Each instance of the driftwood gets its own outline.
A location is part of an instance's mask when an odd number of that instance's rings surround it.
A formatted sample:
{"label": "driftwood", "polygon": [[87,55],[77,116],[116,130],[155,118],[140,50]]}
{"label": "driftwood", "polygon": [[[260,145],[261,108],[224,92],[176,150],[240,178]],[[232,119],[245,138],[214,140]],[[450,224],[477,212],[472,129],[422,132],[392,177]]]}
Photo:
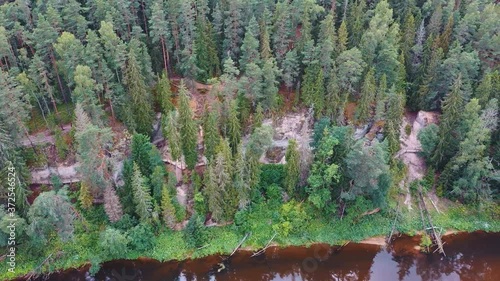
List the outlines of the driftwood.
{"label": "driftwood", "polygon": [[390,242],[394,232],[398,216],[399,212],[400,202],[398,198],[397,208],[396,209],[396,213],[391,230],[389,237],[388,236],[387,242]]}
{"label": "driftwood", "polygon": [[251,257],[257,256],[265,252],[265,251],[270,245],[270,244],[277,234],[276,232],[275,232],[271,239],[268,242],[264,248],[254,253]]}
{"label": "driftwood", "polygon": [[360,218],[364,216],[369,215],[376,213],[380,211],[380,208],[377,208],[371,211],[368,211],[360,215]]}
{"label": "driftwood", "polygon": [[232,256],[241,246],[248,237],[249,235],[249,233],[247,233],[240,242],[237,246],[233,251],[229,257],[228,258]]}
{"label": "driftwood", "polygon": [[32,278],[39,276],[38,275],[38,270],[50,259],[53,254],[52,252],[42,263],[38,266],[33,271],[26,275],[28,281],[33,279]]}

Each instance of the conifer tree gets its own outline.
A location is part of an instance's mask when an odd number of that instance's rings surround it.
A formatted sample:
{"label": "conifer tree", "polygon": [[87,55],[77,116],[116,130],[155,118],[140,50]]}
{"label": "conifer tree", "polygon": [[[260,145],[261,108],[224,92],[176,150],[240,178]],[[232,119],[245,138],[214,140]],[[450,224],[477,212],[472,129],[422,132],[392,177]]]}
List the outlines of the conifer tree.
{"label": "conifer tree", "polygon": [[241,2],[240,0],[233,1],[229,1],[227,10],[224,12],[225,16],[224,27],[223,53],[223,57],[230,57],[237,62],[240,54],[240,45],[242,41],[243,28],[242,27]]}
{"label": "conifer tree", "polygon": [[205,119],[203,124],[204,140],[204,148],[205,146],[204,154],[210,161],[215,154],[215,149],[220,140],[220,135],[218,125],[219,120],[218,115],[218,111],[214,110],[209,111],[207,110]]}
{"label": "conifer tree", "polygon": [[75,70],[73,79],[75,84],[75,88],[72,94],[72,99],[74,103],[79,103],[85,111],[90,117],[93,124],[100,126],[102,123],[101,119],[103,112],[98,102],[98,98],[95,92],[96,81],[92,78],[92,74],[91,69],[87,66],[78,65]]}
{"label": "conifer tree", "polygon": [[104,194],[104,205],[105,211],[111,223],[112,222],[116,222],[120,220],[123,215],[122,207],[118,197],[114,188],[109,184],[108,185],[105,189]]}
{"label": "conifer tree", "polygon": [[229,139],[229,143],[232,150],[233,154],[236,153],[237,147],[240,142],[241,138],[241,131],[240,122],[238,118],[238,107],[236,103],[237,102],[233,100],[230,104],[228,119],[228,131],[227,138]]}
{"label": "conifer tree", "polygon": [[241,48],[241,57],[239,61],[239,68],[244,71],[246,71],[246,65],[252,62],[258,65],[260,64],[259,42],[258,38],[258,34],[255,34],[254,31],[256,28],[258,31],[258,26],[255,17],[252,17],[248,25],[247,30],[245,34]]}
{"label": "conifer tree", "polygon": [[289,142],[285,156],[286,161],[285,168],[285,175],[284,184],[289,196],[294,196],[296,187],[299,181],[300,171],[300,155],[298,149],[296,140],[292,139]]}
{"label": "conifer tree", "polygon": [[166,118],[164,130],[167,141],[168,139],[168,144],[172,160],[176,161],[179,160],[182,155],[181,140],[180,134],[178,128],[179,128],[178,113],[176,110],[172,110]]}
{"label": "conifer tree", "polygon": [[289,91],[293,88],[296,83],[297,78],[299,74],[298,67],[299,69],[298,59],[297,54],[295,49],[292,50],[287,52],[285,56],[285,58],[282,64],[282,73],[281,77],[286,87],[287,87]]}
{"label": "conifer tree", "polygon": [[269,59],[272,55],[272,51],[270,45],[270,35],[268,23],[265,16],[268,12],[266,7],[266,9],[262,18],[260,25],[260,57],[264,60],[265,60]]}
{"label": "conifer tree", "polygon": [[241,209],[246,208],[250,202],[250,190],[251,192],[250,186],[247,180],[248,178],[248,165],[243,150],[243,146],[241,142],[238,146],[237,151],[233,159],[234,167],[232,176],[234,188],[236,190],[238,202],[238,207]]}
{"label": "conifer tree", "polygon": [[170,62],[169,53],[170,48],[168,40],[169,37],[168,22],[165,15],[164,9],[163,0],[155,0],[151,9],[152,15],[149,20],[150,28],[150,34],[152,38],[152,44],[160,44],[161,48],[162,55],[163,61],[163,67],[165,72],[168,72],[170,66]]}
{"label": "conifer tree", "polygon": [[204,187],[203,191],[207,200],[208,209],[211,213],[214,220],[219,221],[223,219],[224,212],[223,209],[223,193],[222,195],[223,190],[217,184],[215,172],[214,164],[211,163],[207,168],[205,172],[204,179]]}
{"label": "conifer tree", "polygon": [[92,207],[93,203],[93,197],[90,191],[89,186],[85,183],[87,182],[82,181],[80,184],[79,196],[78,199],[80,203],[80,206],[84,208],[85,209],[89,209]]}
{"label": "conifer tree", "polygon": [[356,114],[356,118],[358,122],[362,124],[366,122],[371,116],[372,109],[372,104],[375,100],[376,94],[376,84],[374,74],[374,70],[373,68],[368,71],[365,77],[362,87],[361,92],[361,97],[357,109]]}
{"label": "conifer tree", "polygon": [[134,51],[131,49],[128,54],[127,69],[126,67],[125,80],[129,99],[129,103],[126,106],[132,107],[133,118],[135,125],[131,129],[143,134],[148,135],[152,132],[153,112],[151,105],[151,99],[138,63]]}
{"label": "conifer tree", "polygon": [[170,194],[166,185],[162,186],[161,201],[162,218],[164,222],[169,228],[173,229],[173,228],[175,224],[175,209],[172,203],[172,198],[171,200]]}
{"label": "conifer tree", "polygon": [[77,145],[76,149],[77,153],[76,159],[80,164],[78,170],[82,176],[82,182],[85,182],[94,196],[101,196],[107,185],[107,184],[111,179],[107,157],[105,153],[106,149],[112,141],[112,133],[110,128],[100,128],[91,123],[91,121],[87,114],[83,109],[81,105],[77,103],[75,108],[76,126],[75,140]]}
{"label": "conifer tree", "polygon": [[318,62],[310,64],[306,69],[302,89],[302,93],[301,98],[306,105],[314,108],[315,116],[317,117],[321,115],[324,103],[324,78],[323,71]]}
{"label": "conifer tree", "polygon": [[156,87],[156,95],[157,103],[160,107],[161,111],[163,114],[167,114],[174,109],[174,106],[171,100],[172,95],[170,82],[168,76],[167,72],[163,71],[157,82]]}
{"label": "conifer tree", "polygon": [[276,107],[278,98],[278,83],[279,85],[278,79],[280,72],[277,67],[275,59],[272,57],[265,61],[262,70],[263,80],[262,97],[263,97],[259,104],[261,103],[265,105],[265,109],[273,109]]}
{"label": "conifer tree", "polygon": [[213,30],[212,26],[210,22],[205,20],[198,20],[197,29],[197,33],[195,41],[196,59],[196,63],[200,71],[198,77],[201,81],[205,81],[210,78],[214,77],[220,74],[220,65],[217,47],[214,37]]}
{"label": "conifer tree", "polygon": [[197,147],[198,139],[198,130],[196,122],[194,119],[194,115],[190,106],[188,94],[188,91],[184,84],[182,79],[179,88],[179,119],[178,119],[180,130],[179,129],[182,150],[186,164],[189,169],[193,169],[197,163],[198,157]]}
{"label": "conifer tree", "polygon": [[142,221],[148,221],[151,217],[152,210],[153,206],[151,194],[145,179],[142,174],[138,165],[134,162],[132,180],[133,198],[135,205],[135,211],[136,213]]}
{"label": "conifer tree", "polygon": [[399,134],[400,130],[401,121],[403,117],[404,111],[405,102],[403,94],[397,93],[394,85],[390,90],[388,94],[387,101],[387,109],[385,121],[385,129],[388,141],[388,150],[390,155],[394,155],[400,148]]}
{"label": "conifer tree", "polygon": [[261,103],[259,103],[256,108],[256,110],[254,114],[253,126],[253,130],[254,129],[259,127],[263,125],[262,124],[264,117],[263,106],[262,108]]}
{"label": "conifer tree", "polygon": [[462,114],[464,102],[463,94],[461,90],[462,83],[460,75],[455,81],[451,92],[448,94],[443,102],[442,109],[443,113],[439,127],[439,140],[438,142],[432,158],[432,162],[437,169],[441,169],[457,151],[458,147],[457,139],[460,140],[460,136],[458,134],[458,128]]}
{"label": "conifer tree", "polygon": [[336,50],[338,54],[339,54],[347,50],[348,38],[348,33],[345,19],[341,24],[338,31],[338,37]]}

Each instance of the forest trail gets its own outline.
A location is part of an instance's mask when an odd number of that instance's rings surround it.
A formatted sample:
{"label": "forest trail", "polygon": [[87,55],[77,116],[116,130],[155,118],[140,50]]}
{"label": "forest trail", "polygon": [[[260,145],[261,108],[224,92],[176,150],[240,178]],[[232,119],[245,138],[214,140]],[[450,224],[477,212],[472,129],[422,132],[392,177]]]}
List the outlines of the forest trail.
{"label": "forest trail", "polygon": [[[437,123],[438,119],[439,113],[435,112],[428,112],[424,111],[414,112],[406,111],[405,113],[400,131],[400,136],[401,150],[394,156],[401,159],[407,168],[406,178],[400,183],[400,186],[406,194],[404,203],[410,211],[412,209],[411,202],[411,193],[408,185],[413,181],[422,179],[425,175],[427,169],[425,161],[418,153],[421,151],[421,145],[418,139],[418,134],[422,128],[431,123]],[[407,134],[407,126],[411,126],[410,134]]]}

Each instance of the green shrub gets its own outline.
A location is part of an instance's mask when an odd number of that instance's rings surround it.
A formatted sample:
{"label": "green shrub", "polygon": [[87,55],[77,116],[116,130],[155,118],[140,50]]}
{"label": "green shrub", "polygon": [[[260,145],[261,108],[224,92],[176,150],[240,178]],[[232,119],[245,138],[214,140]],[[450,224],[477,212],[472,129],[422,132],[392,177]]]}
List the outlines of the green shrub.
{"label": "green shrub", "polygon": [[405,132],[408,137],[411,133],[412,128],[410,124],[407,124],[405,127]]}
{"label": "green shrub", "polygon": [[273,225],[273,229],[280,235],[283,237],[287,237],[291,234],[295,234],[300,232],[305,229],[308,216],[305,211],[301,203],[292,200],[284,204],[283,204],[280,210],[280,223]]}
{"label": "green shrub", "polygon": [[283,186],[284,176],[285,178],[284,169],[284,165],[278,164],[265,164],[261,166],[260,182],[259,185],[264,188],[273,184],[275,184],[281,187]]}
{"label": "green shrub", "polygon": [[155,240],[155,234],[151,225],[145,223],[141,223],[127,231],[127,235],[130,240],[130,244],[132,249],[142,252],[153,248]]}
{"label": "green shrub", "polygon": [[206,226],[205,228],[203,217],[195,213],[193,214],[184,230],[184,238],[187,244],[192,248],[197,248],[203,246],[206,241]]}
{"label": "green shrub", "polygon": [[127,253],[129,249],[128,248],[129,240],[126,235],[119,230],[109,227],[100,234],[99,245],[101,251],[101,255],[104,260],[109,260],[113,259],[124,258]]}
{"label": "green shrub", "polygon": [[65,141],[62,131],[58,126],[54,130],[55,145],[57,153],[59,159],[62,160],[66,159],[66,158],[68,154],[69,148],[66,142]]}

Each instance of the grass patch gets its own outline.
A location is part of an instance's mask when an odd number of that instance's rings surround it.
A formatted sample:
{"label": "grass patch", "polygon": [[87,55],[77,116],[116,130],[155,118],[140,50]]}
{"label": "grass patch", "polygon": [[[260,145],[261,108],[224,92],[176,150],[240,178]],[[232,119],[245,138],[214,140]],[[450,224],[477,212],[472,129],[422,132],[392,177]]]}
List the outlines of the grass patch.
{"label": "grass patch", "polygon": [[[50,114],[46,114],[47,123],[49,123],[49,126],[59,125],[71,123],[73,120],[74,105],[71,103],[66,104],[61,104],[57,105],[59,115],[58,117],[53,109]],[[29,133],[34,133],[42,131],[48,129],[46,123],[40,110],[37,108],[32,110],[30,119],[27,123]]]}

